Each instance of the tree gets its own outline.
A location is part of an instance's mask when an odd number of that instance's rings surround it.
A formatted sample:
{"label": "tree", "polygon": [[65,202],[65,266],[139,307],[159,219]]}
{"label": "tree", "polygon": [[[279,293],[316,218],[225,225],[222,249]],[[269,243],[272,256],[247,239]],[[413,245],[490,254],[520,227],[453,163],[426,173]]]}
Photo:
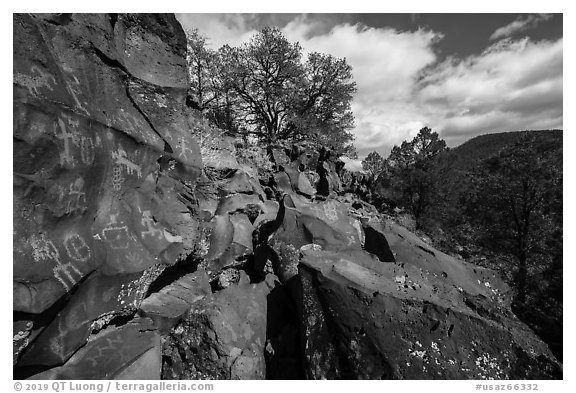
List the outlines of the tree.
{"label": "tree", "polygon": [[483,161],[471,175],[471,188],[468,196],[467,214],[480,230],[479,240],[495,250],[514,255],[517,261],[517,269],[515,281],[517,293],[516,300],[522,303],[526,301],[528,270],[529,259],[536,253],[549,249],[546,243],[559,243],[554,239],[561,230],[562,192],[562,164],[561,151],[549,148],[546,144],[536,143],[536,139],[528,133],[520,138],[518,142],[501,150],[498,154]]}
{"label": "tree", "polygon": [[373,180],[383,171],[385,164],[385,160],[378,152],[374,151],[369,153],[366,157],[362,162],[362,167],[368,174]]}
{"label": "tree", "polygon": [[290,43],[277,28],[267,27],[255,35],[249,42],[237,47],[224,46],[215,53],[205,49],[205,39],[190,33],[191,72],[192,88],[195,92],[195,100],[213,122],[231,132],[246,136],[253,136],[263,143],[274,144],[280,141],[294,141],[307,140],[335,149],[337,153],[354,157],[353,137],[350,131],[355,125],[350,103],[356,90],[350,66],[345,61],[326,54],[312,53],[302,63],[302,50],[298,43]]}
{"label": "tree", "polygon": [[428,127],[423,127],[411,142],[404,141],[400,146],[394,146],[385,164],[386,175],[390,180],[392,187],[400,197],[399,204],[409,209],[414,216],[416,223],[416,229],[422,229],[422,219],[433,202],[436,185],[434,171],[435,158],[442,152],[446,150],[446,144],[439,136]]}
{"label": "tree", "polygon": [[217,54],[206,47],[206,37],[200,35],[197,29],[187,30],[187,61],[190,80],[190,93],[193,103],[199,110],[203,111],[210,107],[211,103],[218,99],[218,94],[220,90],[218,74],[216,69],[217,59]]}

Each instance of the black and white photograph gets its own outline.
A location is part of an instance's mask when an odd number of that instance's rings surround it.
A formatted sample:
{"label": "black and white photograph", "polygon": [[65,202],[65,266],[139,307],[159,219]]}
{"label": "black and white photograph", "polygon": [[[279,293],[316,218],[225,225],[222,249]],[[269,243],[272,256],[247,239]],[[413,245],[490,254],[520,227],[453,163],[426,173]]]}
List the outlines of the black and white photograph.
{"label": "black and white photograph", "polygon": [[[319,13],[88,13],[12,13],[13,139],[4,146],[12,155],[13,347],[11,388],[17,390],[80,391],[136,391],[149,388],[157,391],[234,389],[216,380],[473,380],[464,391],[500,390],[497,381],[518,382],[501,390],[544,390],[535,381],[564,380],[563,265],[563,13],[438,13],[330,12]],[[393,385],[368,385],[377,392]]]}

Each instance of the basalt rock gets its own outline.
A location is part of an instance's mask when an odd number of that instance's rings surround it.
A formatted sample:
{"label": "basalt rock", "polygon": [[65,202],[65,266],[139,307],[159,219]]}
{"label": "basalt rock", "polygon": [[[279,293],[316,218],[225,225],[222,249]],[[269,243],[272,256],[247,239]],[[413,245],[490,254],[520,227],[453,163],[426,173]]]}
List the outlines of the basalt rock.
{"label": "basalt rock", "polygon": [[181,28],[172,15],[91,15],[71,15],[65,24],[54,23],[50,16],[14,14],[14,310],[36,313],[44,311],[91,272],[97,270],[110,275],[140,272],[160,262],[171,263],[189,253],[194,242],[196,221],[190,211],[196,205],[188,190],[201,170],[200,148],[188,130],[185,102],[187,75],[185,58],[186,40]]}
{"label": "basalt rock", "polygon": [[160,336],[149,319],[144,318],[135,320],[119,328],[108,328],[93,336],[89,342],[72,356],[66,364],[35,375],[31,379],[39,380],[68,379],[100,380],[105,379],[131,379],[135,377],[143,379],[159,379],[161,366]]}
{"label": "basalt rock", "polygon": [[266,282],[258,284],[245,284],[232,285],[225,289],[196,302],[180,324],[174,328],[164,343],[163,354],[164,358],[162,374],[163,379],[264,379],[265,373],[264,346],[266,337],[266,297],[270,290]]}
{"label": "basalt rock", "polygon": [[[311,249],[305,251],[300,266],[302,343],[308,378],[317,379],[539,379],[559,378],[562,369],[545,344],[512,314],[498,293],[485,290],[476,294],[468,292],[458,286],[459,282],[424,269],[406,264],[384,263],[362,251],[336,253]],[[504,286],[497,279],[491,278],[491,287]]]}

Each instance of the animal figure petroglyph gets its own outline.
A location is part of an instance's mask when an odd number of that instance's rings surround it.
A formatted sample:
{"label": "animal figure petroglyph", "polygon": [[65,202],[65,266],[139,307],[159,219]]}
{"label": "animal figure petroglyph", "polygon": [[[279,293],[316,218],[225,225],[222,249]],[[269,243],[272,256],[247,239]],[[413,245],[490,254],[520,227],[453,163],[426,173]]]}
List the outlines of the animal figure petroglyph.
{"label": "animal figure petroglyph", "polygon": [[139,178],[142,176],[141,167],[128,159],[126,151],[121,148],[119,148],[116,152],[112,152],[112,157],[115,161],[117,165],[121,167],[125,167],[127,174],[132,175],[130,174],[136,173],[137,177]]}

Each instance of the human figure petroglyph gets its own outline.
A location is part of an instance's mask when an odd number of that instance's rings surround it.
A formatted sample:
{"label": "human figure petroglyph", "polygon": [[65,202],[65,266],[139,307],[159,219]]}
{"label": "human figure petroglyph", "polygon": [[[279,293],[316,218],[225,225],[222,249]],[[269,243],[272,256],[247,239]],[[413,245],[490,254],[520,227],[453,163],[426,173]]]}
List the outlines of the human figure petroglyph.
{"label": "human figure petroglyph", "polygon": [[157,228],[158,224],[156,223],[149,210],[145,210],[142,214],[141,224],[146,227],[146,230],[142,232],[142,237],[146,237],[148,236],[152,237],[156,237],[163,238],[163,231]]}
{"label": "human figure petroglyph", "polygon": [[184,137],[180,137],[178,140],[178,147],[180,148],[179,157],[183,157],[186,160],[188,160],[188,157],[187,152],[193,153],[192,149],[191,149],[187,146],[187,142],[185,138]]}
{"label": "human figure petroglyph", "polygon": [[32,254],[33,258],[36,262],[45,261],[52,261],[56,264],[53,269],[53,275],[63,286],[68,292],[71,287],[77,283],[77,279],[74,278],[73,273],[77,275],[79,280],[82,276],[82,274],[80,270],[70,262],[62,262],[60,256],[59,252],[52,240],[46,238],[45,234],[43,232],[40,236],[32,235],[30,239],[30,243],[32,247]]}
{"label": "human figure petroglyph", "polygon": [[141,167],[128,159],[127,154],[125,150],[120,147],[116,152],[112,152],[112,157],[115,161],[117,165],[125,167],[127,174],[132,175],[130,174],[136,173],[137,177],[139,178],[142,176]]}
{"label": "human figure petroglyph", "polygon": [[26,87],[31,95],[36,96],[40,93],[38,89],[44,87],[53,92],[53,88],[50,84],[50,80],[56,86],[56,81],[54,76],[44,71],[36,66],[32,66],[30,69],[31,73],[37,75],[29,75],[18,73],[13,76],[13,81],[18,84],[22,86]]}
{"label": "human figure petroglyph", "polygon": [[[80,124],[78,120],[67,117],[68,123],[68,128],[63,119],[58,118],[58,123],[55,128],[55,134],[56,138],[62,140],[64,145],[64,151],[60,151],[60,163],[62,166],[69,165],[73,167],[75,166],[77,161],[73,153],[72,146],[77,146],[80,150],[80,155],[82,162],[87,165],[91,165],[94,161],[95,155],[95,150],[93,141],[91,137],[83,136],[79,135],[77,129]],[[59,133],[56,132],[59,128]]]}

